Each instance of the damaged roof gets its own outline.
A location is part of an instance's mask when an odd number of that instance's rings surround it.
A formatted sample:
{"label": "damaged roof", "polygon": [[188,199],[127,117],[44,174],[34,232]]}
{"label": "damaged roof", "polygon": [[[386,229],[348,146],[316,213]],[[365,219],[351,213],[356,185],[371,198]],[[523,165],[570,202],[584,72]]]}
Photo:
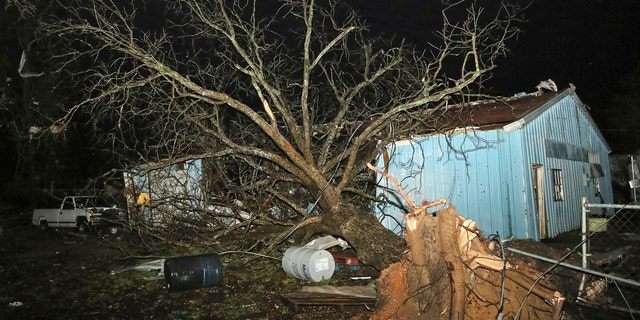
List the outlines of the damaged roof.
{"label": "damaged roof", "polygon": [[426,130],[434,134],[472,128],[474,130],[486,130],[503,129],[507,133],[521,128],[565,97],[570,96],[576,101],[576,106],[583,112],[586,119],[590,122],[596,133],[608,147],[606,140],[588,111],[586,106],[575,93],[575,86],[571,84],[568,88],[559,92],[551,91],[540,91],[529,94],[518,94],[512,97],[502,98],[489,101],[482,101],[456,105],[443,109],[439,109],[427,114],[427,120],[425,120]]}
{"label": "damaged roof", "polygon": [[449,130],[472,127],[482,130],[486,130],[500,128],[523,119],[537,109],[544,106],[549,106],[555,103],[557,97],[566,95],[565,91],[560,93],[556,92],[539,92],[532,94],[527,94],[488,101],[475,102],[457,105],[436,111],[436,114],[431,114],[427,126],[437,131]]}

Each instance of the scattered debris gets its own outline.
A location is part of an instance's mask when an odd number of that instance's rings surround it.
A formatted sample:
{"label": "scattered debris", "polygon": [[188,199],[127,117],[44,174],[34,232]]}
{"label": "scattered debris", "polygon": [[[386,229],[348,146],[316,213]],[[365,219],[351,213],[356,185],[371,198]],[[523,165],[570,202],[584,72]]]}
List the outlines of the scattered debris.
{"label": "scattered debris", "polygon": [[601,267],[610,266],[618,261],[623,259],[634,247],[629,245],[607,252],[601,253],[593,253],[590,260],[593,264]]}
{"label": "scattered debris", "polygon": [[335,266],[336,270],[340,270],[339,269],[344,266],[352,271],[356,271],[360,269],[359,264],[358,258],[354,251],[346,251],[342,250],[338,252],[332,252],[332,255],[336,263]]}
{"label": "scattered debris", "polygon": [[367,286],[344,286],[338,287],[326,285],[324,286],[306,286],[295,292],[282,294],[283,298],[291,304],[296,310],[299,306],[320,305],[329,305],[341,307],[357,305],[372,306],[376,303],[377,295],[375,285],[372,284]]}
{"label": "scattered debris", "polygon": [[[344,250],[350,247],[348,243],[342,239],[328,235],[313,240],[302,247],[291,247],[286,250],[282,259],[282,268],[288,275],[297,278],[317,282],[331,278],[336,268],[335,255],[324,249],[339,246]],[[350,258],[351,267],[353,268],[354,260]],[[357,268],[357,258],[355,258],[355,265]]]}
{"label": "scattered debris", "polygon": [[544,80],[539,83],[536,87],[536,90],[537,88],[539,92],[543,92],[543,88],[545,90],[556,92],[558,91],[556,83],[553,80],[549,79],[548,80]]}
{"label": "scattered debris", "polygon": [[206,287],[217,286],[222,283],[222,264],[218,255],[214,254],[199,254],[201,255],[184,256],[164,259],[164,277],[168,289],[172,291],[181,290],[197,289]]}
{"label": "scattered debris", "polygon": [[606,280],[601,278],[599,278],[591,283],[588,287],[585,292],[585,299],[589,301],[593,301],[597,296],[606,290],[607,286]]}
{"label": "scattered debris", "polygon": [[408,248],[400,262],[394,264],[382,271],[378,283],[382,303],[378,311],[371,319],[483,319],[490,315],[498,319],[560,319],[565,298],[559,292],[549,289],[519,270],[512,268],[504,256],[498,257],[492,254],[480,231],[472,220],[468,220],[457,214],[453,205],[439,210],[434,214],[428,214],[425,208],[440,203],[446,203],[445,198],[432,202],[423,200],[423,207],[416,207],[403,191],[401,186],[392,176],[373,168],[395,184],[410,210],[405,216],[406,232],[405,238]]}
{"label": "scattered debris", "polygon": [[344,250],[350,247],[348,243],[344,239],[336,238],[330,235],[329,235],[315,239],[303,246],[307,248],[312,248],[318,250],[322,250],[330,248],[336,246],[340,246]]}
{"label": "scattered debris", "polygon": [[123,269],[116,271],[111,271],[111,274],[116,274],[131,270],[147,272],[158,270],[158,274],[154,277],[145,277],[144,280],[160,280],[164,279],[164,266],[165,258],[159,259],[143,263],[133,266],[127,267]]}

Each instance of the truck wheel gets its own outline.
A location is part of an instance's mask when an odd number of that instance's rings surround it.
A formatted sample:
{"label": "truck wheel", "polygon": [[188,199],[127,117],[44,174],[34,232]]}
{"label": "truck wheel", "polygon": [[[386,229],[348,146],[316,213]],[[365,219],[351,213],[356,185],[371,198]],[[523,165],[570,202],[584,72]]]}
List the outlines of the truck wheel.
{"label": "truck wheel", "polygon": [[78,231],[79,233],[83,233],[87,232],[88,228],[86,221],[80,221],[78,225]]}
{"label": "truck wheel", "polygon": [[48,228],[48,224],[47,221],[41,221],[40,224],[40,230],[45,231],[47,231],[49,227]]}

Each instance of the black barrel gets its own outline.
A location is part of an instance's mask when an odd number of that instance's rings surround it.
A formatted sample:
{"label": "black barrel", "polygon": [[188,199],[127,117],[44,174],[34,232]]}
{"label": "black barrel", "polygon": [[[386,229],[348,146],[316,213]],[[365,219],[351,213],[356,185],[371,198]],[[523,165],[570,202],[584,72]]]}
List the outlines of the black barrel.
{"label": "black barrel", "polygon": [[164,266],[164,276],[169,290],[174,291],[179,290],[196,289],[200,288],[220,285],[222,281],[222,266],[219,256],[215,254],[198,255],[170,258],[165,259]]}

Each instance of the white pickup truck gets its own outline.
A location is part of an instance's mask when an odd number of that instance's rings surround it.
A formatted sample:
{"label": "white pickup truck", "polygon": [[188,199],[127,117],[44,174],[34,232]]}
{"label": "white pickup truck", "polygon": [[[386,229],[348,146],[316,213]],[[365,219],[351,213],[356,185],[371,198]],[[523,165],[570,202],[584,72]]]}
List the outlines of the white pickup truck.
{"label": "white pickup truck", "polygon": [[99,226],[104,226],[111,227],[111,232],[115,233],[113,227],[115,227],[124,221],[125,212],[115,206],[110,206],[101,198],[93,196],[67,196],[63,200],[59,208],[51,209],[34,209],[32,217],[32,223],[44,230],[50,227],[57,228],[77,228],[79,232],[84,232],[91,228],[95,228]]}

